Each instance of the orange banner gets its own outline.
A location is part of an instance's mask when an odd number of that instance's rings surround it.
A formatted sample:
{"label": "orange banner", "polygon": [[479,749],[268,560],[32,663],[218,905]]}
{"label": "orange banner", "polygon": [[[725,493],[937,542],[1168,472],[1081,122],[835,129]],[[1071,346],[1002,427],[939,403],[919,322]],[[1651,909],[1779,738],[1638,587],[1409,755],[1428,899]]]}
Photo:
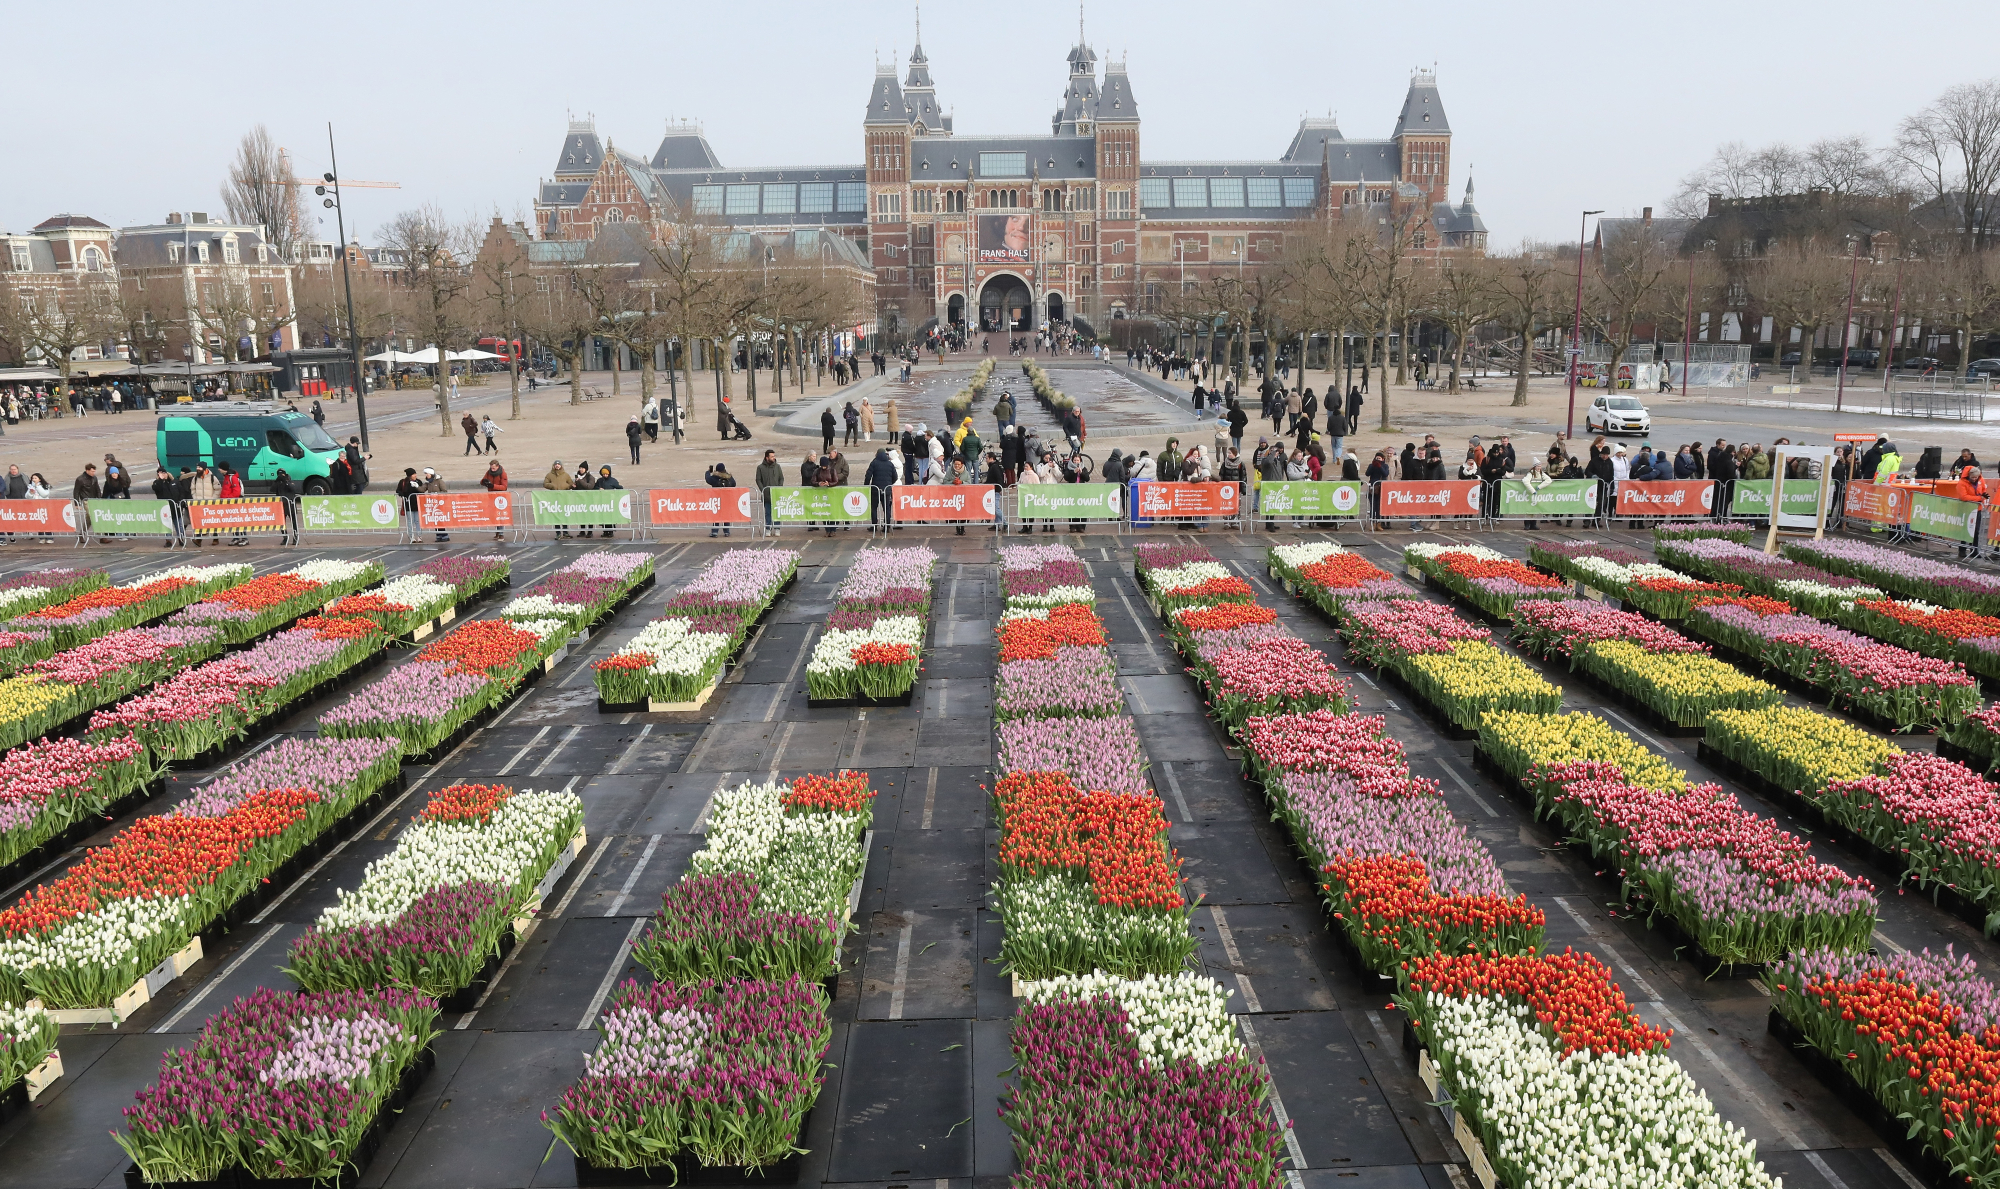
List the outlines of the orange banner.
{"label": "orange banner", "polygon": [[762,505],[761,492],[754,487],[726,488],[701,487],[680,489],[653,489],[648,492],[650,523],[708,525],[720,523],[750,523],[757,519]]}
{"label": "orange banner", "polygon": [[961,485],[897,485],[890,489],[893,495],[893,521],[990,521],[996,518],[997,488],[991,485]]}
{"label": "orange banner", "polygon": [[1621,516],[1705,516],[1713,511],[1714,483],[1704,479],[1655,481],[1623,480],[1616,483],[1616,513]]}
{"label": "orange banner", "polygon": [[1138,499],[1132,513],[1136,517],[1235,516],[1240,506],[1238,486],[1234,483],[1141,482],[1134,485]]}
{"label": "orange banner", "polygon": [[513,502],[510,492],[418,493],[419,522],[423,528],[448,530],[454,528],[503,527],[511,525]]}
{"label": "orange banner", "polygon": [[1481,484],[1479,480],[1397,481],[1379,482],[1379,518],[1402,517],[1473,516],[1481,512]]}
{"label": "orange banner", "polygon": [[77,507],[68,499],[0,499],[0,527],[10,531],[27,531],[48,533],[76,531]]}
{"label": "orange banner", "polygon": [[1912,508],[1910,490],[1899,486],[1853,481],[1845,485],[1844,505],[1847,520],[1886,525],[1903,525],[1909,523]]}
{"label": "orange banner", "polygon": [[187,506],[189,518],[189,532],[194,534],[253,531],[281,530],[286,526],[283,500],[276,498],[243,498],[211,501],[190,501]]}

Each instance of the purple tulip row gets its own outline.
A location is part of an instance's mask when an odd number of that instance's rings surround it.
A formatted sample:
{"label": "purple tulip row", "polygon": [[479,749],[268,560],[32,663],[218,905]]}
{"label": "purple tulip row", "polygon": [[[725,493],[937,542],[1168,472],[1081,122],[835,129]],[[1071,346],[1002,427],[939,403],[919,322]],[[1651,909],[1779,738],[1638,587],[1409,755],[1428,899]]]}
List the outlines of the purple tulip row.
{"label": "purple tulip row", "polygon": [[297,994],[262,988],[210,1019],[191,1048],[174,1048],[162,1056],[159,1079],[123,1111],[128,1130],[114,1135],[149,1182],[213,1181],[232,1168],[256,1178],[333,1178],[343,1171],[378,1113],[388,1106],[401,1077],[432,1040],[437,1009],[433,1000],[398,989]]}

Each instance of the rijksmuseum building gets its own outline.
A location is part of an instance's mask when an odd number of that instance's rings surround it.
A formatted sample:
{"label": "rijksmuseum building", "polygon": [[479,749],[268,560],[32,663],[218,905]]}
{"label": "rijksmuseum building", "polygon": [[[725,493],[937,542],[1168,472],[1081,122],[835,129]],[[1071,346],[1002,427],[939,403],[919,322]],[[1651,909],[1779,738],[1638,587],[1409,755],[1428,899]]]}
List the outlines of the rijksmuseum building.
{"label": "rijksmuseum building", "polygon": [[1406,228],[1412,252],[1483,251],[1486,235],[1467,181],[1459,204],[1449,201],[1452,136],[1433,73],[1415,72],[1389,138],[1348,140],[1331,118],[1304,118],[1280,153],[1269,159],[1152,160],[1145,155],[1138,95],[1123,63],[1107,62],[1100,78],[1096,55],[1081,39],[1067,57],[1067,79],[1047,135],[969,135],[956,132],[919,41],[899,85],[895,66],[878,66],[861,122],[863,161],[853,165],[727,168],[696,125],[673,125],[648,159],[600,139],[593,122],[572,121],[552,178],[542,181],[535,203],[537,231],[544,240],[590,240],[607,224],[638,221],[654,229],[688,219],[764,237],[840,235],[873,267],[879,329],[890,334],[919,333],[934,322],[999,333],[1032,329],[1045,320],[1094,325],[1147,311],[1183,284],[1279,258],[1287,235],[1298,235],[1315,221],[1354,220]]}

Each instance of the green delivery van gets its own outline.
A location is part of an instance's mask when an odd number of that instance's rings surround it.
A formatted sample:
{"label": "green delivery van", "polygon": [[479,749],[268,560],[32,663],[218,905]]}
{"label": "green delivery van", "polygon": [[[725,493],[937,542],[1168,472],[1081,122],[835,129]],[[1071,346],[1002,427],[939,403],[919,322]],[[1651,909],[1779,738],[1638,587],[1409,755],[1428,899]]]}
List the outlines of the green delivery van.
{"label": "green delivery van", "polygon": [[242,477],[246,493],[268,492],[280,470],[290,475],[297,490],[305,494],[331,493],[330,467],[343,448],[307,415],[258,402],[225,402],[208,406],[180,406],[156,419],[156,445],[159,464],[176,474],[199,463],[213,467],[225,461]]}

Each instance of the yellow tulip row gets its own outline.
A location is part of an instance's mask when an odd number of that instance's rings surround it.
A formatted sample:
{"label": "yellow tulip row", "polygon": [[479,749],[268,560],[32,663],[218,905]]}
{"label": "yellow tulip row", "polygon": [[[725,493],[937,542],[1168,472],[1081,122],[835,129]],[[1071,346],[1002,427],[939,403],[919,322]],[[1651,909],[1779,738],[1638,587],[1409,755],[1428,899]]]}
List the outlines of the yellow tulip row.
{"label": "yellow tulip row", "polygon": [[1517,778],[1535,764],[1553,765],[1581,761],[1601,761],[1616,764],[1623,769],[1627,782],[1637,786],[1675,790],[1687,788],[1688,776],[1598,717],[1589,713],[1540,714],[1493,710],[1481,716],[1480,733],[1482,748],[1509,775]]}

